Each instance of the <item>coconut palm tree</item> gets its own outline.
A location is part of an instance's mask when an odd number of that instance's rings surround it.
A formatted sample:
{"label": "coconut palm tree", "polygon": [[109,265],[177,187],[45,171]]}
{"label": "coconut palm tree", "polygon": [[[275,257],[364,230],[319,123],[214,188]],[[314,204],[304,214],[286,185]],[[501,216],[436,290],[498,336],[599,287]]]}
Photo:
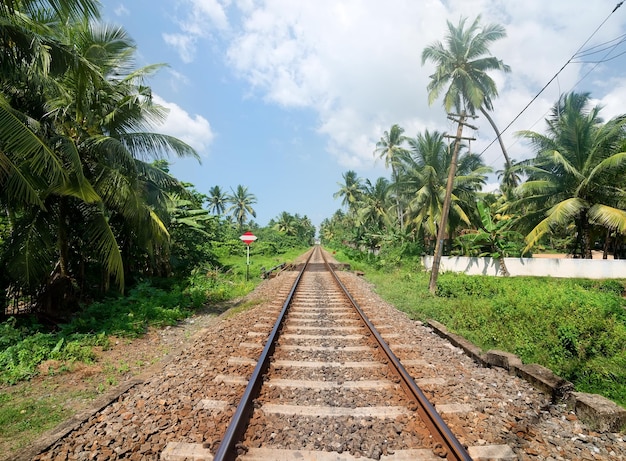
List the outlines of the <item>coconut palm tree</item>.
{"label": "coconut palm tree", "polygon": [[365,188],[360,208],[358,212],[358,219],[361,225],[367,228],[374,228],[380,230],[387,228],[392,224],[389,216],[390,204],[390,183],[385,177],[379,177],[373,184],[368,178],[365,182]]}
{"label": "coconut palm tree", "polygon": [[309,217],[305,215],[301,217],[296,213],[295,217],[297,224],[297,232],[299,237],[304,241],[308,243],[311,243],[315,237],[316,232],[316,228],[312,223]]}
{"label": "coconut palm tree", "polygon": [[374,155],[378,155],[381,159],[384,158],[386,167],[391,167],[392,173],[392,180],[395,198],[397,216],[400,229],[404,229],[403,217],[404,211],[400,199],[400,187],[398,173],[398,166],[407,152],[403,145],[407,139],[403,134],[405,130],[396,124],[394,124],[389,131],[385,131],[382,138],[376,144]]}
{"label": "coconut palm tree", "polygon": [[342,205],[348,208],[350,214],[355,214],[363,194],[364,188],[361,177],[360,179],[354,170],[348,170],[342,174],[344,181],[343,183],[337,183],[340,187],[339,191],[333,194],[333,198],[342,198]]}
{"label": "coconut palm tree", "polygon": [[42,123],[41,116],[46,113],[41,96],[45,89],[52,84],[51,76],[58,76],[70,66],[84,64],[82,58],[73,52],[73,48],[55,39],[53,26],[76,21],[86,21],[98,17],[97,2],[90,0],[53,0],[40,2],[7,0],[0,3],[0,77],[3,83],[0,93],[0,190],[0,199],[12,221],[17,208],[34,206],[43,207],[40,191],[48,182],[63,182],[67,180],[64,162],[52,146],[46,142],[45,135],[52,131],[48,124]]}
{"label": "coconut palm tree", "polygon": [[[176,138],[151,131],[152,123],[163,121],[167,113],[164,108],[153,103],[151,91],[143,82],[163,65],[153,65],[135,69],[133,65],[135,45],[124,29],[99,23],[80,22],[61,29],[57,34],[61,42],[70,43],[98,73],[86,74],[81,67],[71,67],[59,81],[58,90],[52,89],[48,99],[49,112],[57,131],[74,142],[86,177],[94,187],[101,201],[97,220],[84,222],[94,226],[95,235],[106,236],[106,246],[96,247],[101,253],[101,258],[109,268],[118,243],[113,235],[120,230],[110,229],[110,223],[118,224],[133,237],[122,239],[121,250],[128,253],[130,246],[141,248],[153,257],[158,248],[166,247],[169,236],[165,224],[168,215],[166,191],[183,191],[182,185],[165,173],[144,161],[144,159],[159,159],[170,153],[198,158],[197,153],[189,146]],[[117,274],[118,284],[122,281]],[[120,263],[118,258],[116,274]]]}
{"label": "coconut palm tree", "polygon": [[[436,237],[441,217],[450,162],[452,154],[451,149],[444,141],[444,134],[437,131],[431,132],[427,130],[423,134],[419,134],[414,138],[409,138],[408,142],[410,155],[403,166],[402,179],[408,194],[412,197],[408,205],[407,218],[417,233],[423,233],[424,237],[431,241]],[[475,205],[475,194],[484,184],[490,170],[477,155],[465,152],[460,155],[451,197],[450,216],[447,227],[448,236],[452,235],[454,229],[463,223],[467,226],[471,226]]]}
{"label": "coconut palm tree", "polygon": [[495,24],[481,25],[479,15],[470,26],[466,29],[466,18],[461,18],[457,27],[447,20],[448,32],[444,44],[438,41],[426,47],[422,53],[422,66],[429,60],[436,64],[435,73],[430,76],[430,81],[427,87],[429,104],[433,103],[445,89],[443,104],[448,113],[454,108],[458,113],[464,111],[473,116],[478,109],[489,122],[497,136],[505,161],[505,168],[510,168],[511,164],[499,131],[489,112],[493,110],[493,98],[498,95],[496,84],[487,72],[496,70],[510,73],[510,67],[495,57],[489,55],[489,45],[507,35],[502,25]]}
{"label": "coconut palm tree", "polygon": [[[159,158],[170,151],[182,155],[197,155],[190,146],[174,138],[148,131],[150,123],[165,115],[164,109],[152,103],[150,91],[142,81],[159,66],[136,69],[132,67],[134,44],[122,29],[106,27],[97,23],[82,21],[63,21],[64,27],[45,30],[51,41],[72,51],[79,58],[61,73],[36,72],[16,60],[12,73],[15,77],[6,84],[0,97],[0,141],[10,148],[2,150],[10,161],[0,180],[10,187],[1,188],[0,202],[8,203],[19,220],[13,231],[13,251],[5,255],[5,263],[15,280],[22,280],[21,286],[34,288],[43,283],[50,287],[46,291],[54,295],[52,282],[69,287],[86,266],[97,261],[104,273],[104,287],[112,275],[121,289],[124,284],[123,253],[139,247],[153,256],[169,236],[163,220],[167,211],[163,191],[170,189],[182,190],[180,183],[160,169],[144,162],[144,158]],[[30,194],[20,201],[8,202],[21,188],[13,186],[21,178],[27,178],[22,183],[30,186]],[[26,207],[31,196],[39,198],[39,208]]]}
{"label": "coconut palm tree", "polygon": [[579,252],[582,258],[591,258],[591,226],[596,225],[622,234],[626,233],[626,210],[617,206],[626,196],[624,189],[623,175],[626,171],[625,139],[626,115],[620,115],[604,123],[599,116],[600,106],[591,106],[589,93],[570,93],[562,96],[552,109],[550,117],[546,120],[548,127],[546,134],[523,130],[519,135],[531,142],[537,153],[536,157],[521,163],[529,179],[518,187],[519,198],[512,206],[516,209],[524,209],[525,213],[520,223],[532,228],[526,237],[527,249],[533,247],[542,237],[558,227],[573,225],[576,233],[576,246],[574,253]]}
{"label": "coconut palm tree", "polygon": [[4,0],[0,5],[0,14],[5,15],[14,14],[17,12],[22,12],[26,14],[30,17],[35,16],[41,12],[43,8],[53,11],[56,15],[67,17],[95,17],[99,15],[98,2],[94,0],[58,0],[36,1],[8,0]]}
{"label": "coconut palm tree", "polygon": [[294,216],[284,210],[278,217],[273,227],[277,231],[285,234],[290,236],[294,236],[297,234],[297,230],[298,220]]}
{"label": "coconut palm tree", "polygon": [[391,198],[391,185],[388,179],[380,176],[374,183],[366,178],[363,195],[356,215],[355,224],[361,231],[360,240],[368,244],[370,248],[375,248],[379,246],[383,235],[387,234],[393,226],[393,219],[391,213],[393,206],[393,202]]}
{"label": "coconut palm tree", "polygon": [[210,195],[208,199],[209,210],[213,213],[219,216],[225,212],[227,204],[227,194],[219,187],[221,186],[216,185],[209,189],[209,193]]}
{"label": "coconut palm tree", "polygon": [[248,221],[248,214],[256,218],[256,212],[251,206],[258,202],[255,195],[248,192],[248,188],[238,184],[236,190],[231,189],[232,194],[228,195],[227,200],[231,205],[226,212],[231,214],[237,224],[240,232],[241,230],[242,232],[244,224]]}

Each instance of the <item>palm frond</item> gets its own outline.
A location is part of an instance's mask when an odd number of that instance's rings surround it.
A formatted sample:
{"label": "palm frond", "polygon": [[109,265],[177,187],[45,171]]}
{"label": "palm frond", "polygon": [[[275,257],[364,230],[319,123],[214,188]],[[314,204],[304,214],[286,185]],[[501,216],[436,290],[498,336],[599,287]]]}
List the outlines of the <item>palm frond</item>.
{"label": "palm frond", "polygon": [[591,207],[588,212],[591,223],[598,224],[609,229],[616,230],[621,234],[626,234],[626,211],[618,208],[600,204],[596,204]]}
{"label": "palm frond", "polygon": [[107,273],[114,277],[117,285],[122,292],[124,288],[124,268],[122,255],[114,234],[109,224],[100,207],[87,206],[89,207],[82,207],[85,215],[86,234],[87,240],[94,249],[95,253],[105,269]]}
{"label": "palm frond", "polygon": [[3,153],[0,157],[0,164],[7,175],[10,170],[14,186],[18,188],[12,192],[20,192],[21,196],[13,194],[17,199],[42,206],[36,189],[28,180],[25,174],[17,171],[23,166],[28,168],[29,174],[44,177],[52,183],[61,182],[67,177],[63,164],[57,155],[30,129],[20,120],[4,98],[0,96],[0,143]]}
{"label": "palm frond", "polygon": [[143,133],[128,133],[120,135],[120,140],[132,154],[141,159],[158,159],[167,156],[171,153],[175,153],[178,157],[192,157],[200,161],[200,156],[191,146],[180,140],[172,136],[156,133],[151,133],[145,132]]}

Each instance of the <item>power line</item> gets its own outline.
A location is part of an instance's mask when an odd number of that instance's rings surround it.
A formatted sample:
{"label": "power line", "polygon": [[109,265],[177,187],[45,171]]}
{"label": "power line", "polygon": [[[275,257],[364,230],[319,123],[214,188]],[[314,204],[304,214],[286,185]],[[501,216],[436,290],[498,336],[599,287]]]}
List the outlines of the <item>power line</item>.
{"label": "power line", "polygon": [[[622,5],[625,1],[620,1],[612,11],[579,48],[566,62],[558,71],[541,89],[519,113],[514,118],[500,133],[500,135],[493,139],[483,150],[478,156],[482,156],[486,151],[492,145],[501,137],[503,133],[507,131],[543,92],[558,76],[565,68],[569,64],[572,62],[586,45],[604,25],[608,20]],[[584,79],[589,73],[588,71],[583,78]],[[598,64],[592,68],[593,71]],[[581,79],[577,84],[583,80]]]}
{"label": "power line", "polygon": [[624,34],[611,40],[597,45],[589,48],[578,53],[576,57],[579,58],[592,55],[600,52],[610,48],[614,48],[613,42],[620,41],[616,44],[618,45],[626,41],[626,34]]}
{"label": "power line", "polygon": [[600,64],[608,62],[618,58],[626,54],[626,50],[622,52],[609,58],[605,57],[600,60],[596,61],[587,61],[583,60],[577,61],[572,61],[573,63],[592,64]]}

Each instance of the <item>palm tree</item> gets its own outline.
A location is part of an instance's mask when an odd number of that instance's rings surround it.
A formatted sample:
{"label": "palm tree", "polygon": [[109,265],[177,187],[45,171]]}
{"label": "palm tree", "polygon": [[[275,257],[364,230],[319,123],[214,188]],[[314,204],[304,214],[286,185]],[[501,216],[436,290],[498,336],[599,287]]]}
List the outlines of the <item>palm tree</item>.
{"label": "palm tree", "polygon": [[506,33],[504,28],[499,24],[480,25],[480,14],[466,30],[466,18],[461,18],[457,27],[447,20],[448,33],[444,44],[438,41],[426,47],[422,53],[422,66],[428,61],[433,61],[437,67],[427,87],[429,104],[431,104],[438,98],[442,91],[446,90],[443,102],[444,108],[448,113],[453,108],[459,113],[464,111],[473,116],[477,109],[484,115],[496,133],[505,161],[505,168],[510,168],[511,164],[499,131],[488,112],[493,110],[492,98],[498,95],[497,88],[494,81],[486,72],[496,70],[510,73],[510,67],[497,58],[489,55],[489,45],[495,41],[505,37]]}
{"label": "palm tree", "polygon": [[507,200],[513,200],[513,195],[517,186],[520,182],[520,178],[519,169],[515,168],[517,167],[514,161],[510,167],[506,167],[502,170],[497,170],[496,173],[498,178],[501,182],[500,185],[500,189],[501,193],[505,196]]}
{"label": "palm tree", "polygon": [[[444,141],[444,134],[438,131],[432,132],[427,131],[408,140],[410,155],[403,167],[402,178],[407,192],[411,197],[407,213],[409,221],[417,233],[423,233],[424,237],[432,241],[437,234],[442,212],[448,173],[450,166],[451,150]],[[467,227],[471,225],[476,193],[484,185],[489,168],[484,166],[481,159],[475,154],[464,153],[460,156],[453,186],[447,232],[451,238],[454,229],[464,222]]]}
{"label": "palm tree", "polygon": [[[134,44],[122,29],[105,27],[96,23],[66,20],[63,27],[48,29],[32,22],[36,34],[44,28],[50,40],[61,49],[71,49],[77,59],[62,72],[50,73],[38,66],[39,74],[28,67],[28,61],[13,61],[12,77],[0,93],[0,139],[7,162],[0,161],[1,184],[0,203],[7,204],[8,212],[19,217],[19,226],[14,226],[13,237],[17,251],[5,255],[5,264],[16,281],[21,279],[24,287],[35,287],[45,282],[54,297],[52,282],[70,286],[73,279],[85,271],[84,267],[96,260],[104,272],[103,282],[106,287],[112,275],[121,289],[124,284],[123,252],[129,254],[138,246],[153,256],[169,237],[164,221],[167,211],[163,191],[170,189],[182,190],[180,183],[156,166],[145,163],[142,159],[171,153],[198,156],[191,147],[172,137],[147,131],[151,122],[165,115],[164,109],[153,104],[149,88],[142,81],[160,66],[132,69]],[[21,200],[11,201],[22,189]],[[39,209],[28,207],[29,203],[39,204]]]}
{"label": "palm tree", "polygon": [[339,182],[340,190],[333,194],[334,199],[342,197],[342,205],[348,208],[349,214],[354,214],[361,199],[363,192],[363,188],[362,179],[358,177],[356,172],[352,170],[349,170],[342,174],[344,180],[343,184]]}
{"label": "palm tree", "polygon": [[295,236],[297,233],[297,221],[294,216],[284,210],[278,217],[276,222],[273,227],[277,231],[285,234],[291,236]]}
{"label": "palm tree", "polygon": [[92,19],[98,16],[97,2],[90,0],[53,0],[40,2],[7,0],[0,3],[0,73],[3,83],[0,94],[0,199],[12,222],[15,217],[14,213],[20,208],[34,205],[43,208],[43,202],[39,192],[49,183],[67,182],[67,177],[63,160],[51,145],[46,142],[45,135],[53,131],[48,123],[43,123],[41,118],[46,111],[40,94],[53,83],[51,77],[59,75],[72,65],[84,64],[82,58],[73,52],[73,48],[54,39],[54,25]]}
{"label": "palm tree", "polygon": [[296,222],[297,220],[298,235],[302,240],[308,243],[311,243],[315,237],[316,232],[316,228],[312,223],[309,217],[305,215],[301,218],[297,213],[295,216]]}
{"label": "palm tree", "polygon": [[227,203],[227,194],[219,187],[221,186],[216,185],[209,189],[210,196],[208,200],[209,210],[213,213],[219,216],[225,212]]}
{"label": "palm tree", "polygon": [[36,1],[8,0],[4,0],[0,5],[0,14],[5,15],[15,14],[17,11],[25,13],[29,17],[35,16],[41,12],[43,7],[47,7],[47,9],[53,11],[59,16],[76,18],[81,17],[95,17],[99,15],[98,4],[97,0],[58,0]]}
{"label": "palm tree", "polygon": [[390,183],[385,177],[379,177],[373,184],[367,178],[361,206],[358,213],[359,219],[362,225],[374,227],[378,229],[384,229],[390,225],[390,221],[388,212],[390,208]]}
{"label": "palm tree", "polygon": [[152,257],[158,247],[162,247],[169,238],[165,223],[167,216],[166,195],[159,192],[174,188],[182,192],[182,185],[159,169],[146,163],[144,159],[159,159],[172,152],[180,156],[199,157],[192,148],[178,139],[150,131],[152,123],[162,121],[167,113],[162,107],[153,103],[150,89],[143,82],[163,65],[152,65],[137,69],[133,68],[135,45],[124,29],[97,23],[79,22],[59,30],[57,35],[62,42],[71,43],[97,73],[86,74],[81,67],[70,67],[59,81],[59,91],[51,91],[48,98],[48,106],[58,132],[74,142],[86,179],[92,183],[102,203],[93,214],[97,219],[84,222],[94,227],[93,234],[104,237],[96,241],[98,250],[107,270],[115,269],[118,284],[124,285],[118,271],[123,261],[116,255],[118,244],[109,223],[119,223],[133,237],[124,239],[120,250],[128,251],[130,245],[140,247]]}
{"label": "palm tree", "polygon": [[407,138],[403,135],[404,129],[394,124],[389,131],[385,131],[382,138],[376,144],[376,148],[373,154],[385,159],[385,167],[391,166],[392,172],[392,179],[395,195],[396,210],[400,229],[404,229],[403,216],[404,212],[400,200],[400,196],[398,170],[398,166],[407,152],[403,145]]}
{"label": "palm tree", "polygon": [[238,225],[239,231],[243,231],[243,225],[247,222],[249,214],[256,218],[256,213],[252,206],[253,204],[257,203],[257,199],[255,195],[248,192],[248,188],[238,184],[236,190],[231,189],[232,194],[227,197],[228,202],[232,205],[228,208],[227,213],[230,213]]}
{"label": "palm tree", "polygon": [[550,118],[546,120],[548,127],[546,135],[524,130],[518,134],[531,142],[537,153],[537,157],[521,163],[529,179],[518,188],[519,199],[513,204],[515,208],[526,210],[522,222],[532,227],[526,238],[528,249],[532,247],[545,235],[560,226],[574,225],[576,235],[576,245],[574,252],[578,250],[583,258],[591,258],[591,226],[595,225],[624,234],[626,230],[626,210],[617,206],[624,203],[623,175],[626,170],[625,134],[626,115],[618,116],[604,123],[599,116],[600,106],[590,107],[590,97],[588,93],[570,93],[561,97],[552,109]]}

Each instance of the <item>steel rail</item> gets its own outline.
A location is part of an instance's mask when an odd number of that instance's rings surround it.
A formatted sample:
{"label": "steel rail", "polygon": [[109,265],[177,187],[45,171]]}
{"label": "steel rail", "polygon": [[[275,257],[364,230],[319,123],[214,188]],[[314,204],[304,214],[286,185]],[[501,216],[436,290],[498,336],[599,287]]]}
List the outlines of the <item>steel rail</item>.
{"label": "steel rail", "polygon": [[258,395],[262,384],[263,376],[266,372],[270,363],[270,359],[273,354],[280,329],[297,287],[307,267],[316,248],[314,248],[309,255],[294,283],[282,307],[281,311],[269,336],[260,357],[248,383],[243,395],[227,428],[224,436],[213,459],[215,461],[233,461],[237,455],[235,451],[236,445],[241,439],[245,430],[245,426],[253,410],[253,401]]}
{"label": "steel rail", "polygon": [[418,404],[418,413],[433,435],[442,445],[447,450],[446,458],[451,461],[472,461],[470,455],[449,428],[407,371],[389,347],[375,327],[341,281],[333,268],[328,262],[326,257],[322,251],[322,257],[326,266],[334,277],[335,280],[346,296],[355,308],[382,350],[400,378],[402,385],[411,397],[412,395]]}

